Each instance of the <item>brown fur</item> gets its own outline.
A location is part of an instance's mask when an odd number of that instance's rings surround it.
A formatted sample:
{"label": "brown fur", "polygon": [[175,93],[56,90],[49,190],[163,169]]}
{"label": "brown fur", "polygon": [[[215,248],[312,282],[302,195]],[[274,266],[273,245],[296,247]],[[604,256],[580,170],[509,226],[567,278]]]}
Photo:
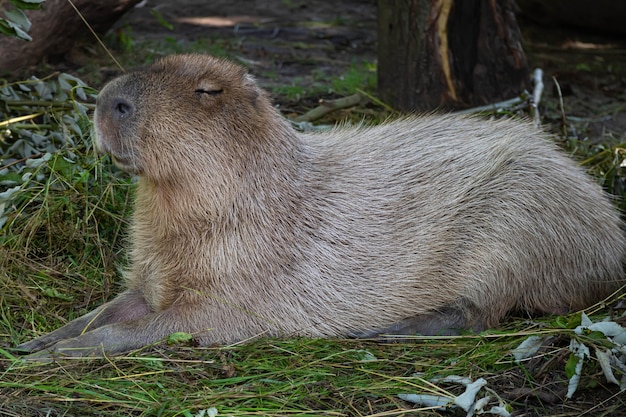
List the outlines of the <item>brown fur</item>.
{"label": "brown fur", "polygon": [[495,326],[512,309],[555,313],[584,308],[610,294],[624,282],[623,264],[626,245],[618,214],[599,187],[534,127],[517,121],[493,121],[450,115],[411,117],[374,127],[340,128],[321,134],[297,134],[277,112],[244,69],[232,63],[205,55],[169,56],[143,70],[126,74],[108,84],[99,95],[95,120],[98,147],[111,155],[118,165],[140,177],[132,231],[131,265],[126,277],[127,290],[109,303],[53,332],[21,346],[24,350],[83,355],[102,349],[111,353],[142,347],[177,331],[190,332],[203,344],[236,342],[262,335],[373,336],[383,332],[436,334]]}

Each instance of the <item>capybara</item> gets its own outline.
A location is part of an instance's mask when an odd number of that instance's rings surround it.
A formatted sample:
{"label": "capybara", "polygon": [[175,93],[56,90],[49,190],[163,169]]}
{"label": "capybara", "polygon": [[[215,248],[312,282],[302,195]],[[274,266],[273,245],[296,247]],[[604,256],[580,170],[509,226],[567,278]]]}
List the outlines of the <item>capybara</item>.
{"label": "capybara", "polygon": [[177,331],[191,333],[200,345],[227,344],[261,336],[374,337],[383,334],[449,334],[465,330],[479,331],[494,326],[510,311],[561,313],[586,307],[610,295],[624,283],[623,264],[626,244],[619,215],[601,188],[551,142],[550,138],[526,122],[445,115],[413,116],[375,126],[339,127],[324,133],[299,133],[273,108],[267,96],[245,69],[231,62],[204,55],[169,55],[144,69],[122,75],[102,88],[94,117],[97,148],[109,154],[116,165],[139,177],[130,240],[132,244],[125,291],[99,308],[46,335],[19,346],[40,356],[123,352],[154,343]]}

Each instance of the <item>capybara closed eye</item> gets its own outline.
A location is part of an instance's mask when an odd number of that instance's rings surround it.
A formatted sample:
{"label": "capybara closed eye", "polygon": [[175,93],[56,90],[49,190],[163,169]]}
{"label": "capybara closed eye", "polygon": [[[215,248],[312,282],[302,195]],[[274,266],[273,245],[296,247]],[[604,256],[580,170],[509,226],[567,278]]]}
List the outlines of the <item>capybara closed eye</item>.
{"label": "capybara closed eye", "polygon": [[131,262],[125,277],[127,290],[102,307],[49,334],[19,346],[26,351],[83,356],[103,349],[110,354],[142,347],[175,332],[191,332],[201,344],[231,343],[259,336],[376,336],[381,333],[449,334],[464,329],[479,331],[495,325],[510,311],[561,312],[584,308],[606,297],[622,285],[625,240],[618,214],[599,186],[572,161],[557,150],[546,135],[525,122],[506,120],[493,121],[453,115],[411,116],[377,126],[338,127],[326,133],[306,134],[294,131],[243,68],[228,61],[201,55],[168,56],[145,69],[123,75],[106,85],[99,96],[94,120],[98,148],[122,168],[139,176],[131,233]]}

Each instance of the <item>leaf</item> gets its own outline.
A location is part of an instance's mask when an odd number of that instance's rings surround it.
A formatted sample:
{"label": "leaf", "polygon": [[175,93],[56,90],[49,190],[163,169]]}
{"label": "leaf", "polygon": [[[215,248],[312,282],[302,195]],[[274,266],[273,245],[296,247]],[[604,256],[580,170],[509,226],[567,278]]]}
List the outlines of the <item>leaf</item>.
{"label": "leaf", "polygon": [[3,27],[2,32],[10,36],[14,36],[26,40],[33,40],[27,32],[31,28],[31,23],[25,14],[20,10],[16,8],[11,10],[3,10],[7,19],[0,19]]}
{"label": "leaf", "polygon": [[42,4],[45,0],[10,0],[10,3],[17,8],[23,10],[36,10],[41,8]]}
{"label": "leaf", "polygon": [[577,366],[580,364],[582,365],[582,361],[575,354],[571,354],[567,362],[565,368],[567,378],[568,377],[569,381],[568,385],[567,398],[571,398],[577,388],[580,378],[580,372],[583,366]]}
{"label": "leaf", "polygon": [[565,370],[566,376],[569,380],[574,374],[575,376],[576,369],[579,359],[575,354],[571,353],[565,365]]}
{"label": "leaf", "polygon": [[510,417],[511,413],[504,407],[498,406],[493,406],[489,411],[489,413],[503,417]]}
{"label": "leaf", "polygon": [[32,37],[19,26],[9,21],[8,20],[8,25],[14,30],[15,34],[15,36],[19,38],[24,40],[31,41]]}
{"label": "leaf", "polygon": [[0,33],[1,33],[8,36],[17,36],[16,32],[13,27],[11,27],[7,21],[1,18],[0,19]]}
{"label": "leaf", "polygon": [[536,335],[532,335],[525,340],[516,348],[511,351],[511,353],[514,357],[516,362],[520,362],[521,360],[526,359],[533,356],[541,347],[543,343],[544,339],[541,337]]}
{"label": "leaf", "polygon": [[[83,104],[78,102],[74,102],[74,106],[79,115],[83,117],[87,117],[87,113],[89,110],[89,108]],[[84,91],[82,88],[81,91]]]}
{"label": "leaf", "polygon": [[419,405],[427,407],[436,407],[443,408],[449,405],[453,400],[453,399],[446,397],[434,395],[424,394],[398,394],[398,397],[403,400]]}
{"label": "leaf", "polygon": [[65,91],[70,91],[73,87],[73,85],[69,82],[70,78],[67,73],[62,73],[58,76],[58,80],[60,88]]}
{"label": "leaf", "polygon": [[83,82],[78,78],[66,73],[63,73],[58,76],[58,81],[60,89],[65,92],[74,94],[83,101],[87,101],[88,99],[87,93],[85,91],[85,87],[89,87]]}
{"label": "leaf", "polygon": [[66,158],[59,156],[61,155],[56,155],[56,157],[49,166],[53,171],[70,176],[74,172],[75,164],[73,161],[70,161]]}
{"label": "leaf", "polygon": [[377,361],[377,357],[367,350],[362,349],[355,352],[358,354],[358,360],[362,362],[368,362]]}
{"label": "leaf", "polygon": [[31,90],[31,88],[27,85],[24,83],[19,83],[18,86],[18,88],[22,91],[26,92],[30,92]]}
{"label": "leaf", "polygon": [[53,298],[60,299],[66,301],[72,301],[74,297],[60,293],[56,288],[46,288],[44,289],[43,290],[43,294],[48,297]]}
{"label": "leaf", "polygon": [[17,186],[13,187],[5,191],[0,193],[0,202],[2,202],[9,201],[14,193],[15,193],[21,189],[21,186]]}
{"label": "leaf", "polygon": [[215,417],[218,415],[218,411],[216,407],[212,407],[207,409],[201,410],[196,414],[192,417]]}
{"label": "leaf", "polygon": [[609,383],[613,383],[617,385],[621,385],[620,384],[615,377],[611,368],[611,358],[613,358],[613,354],[607,350],[603,350],[596,348],[595,350],[596,356],[603,372],[606,378]]}
{"label": "leaf", "polygon": [[568,389],[566,396],[567,398],[571,398],[577,389],[581,376],[584,358],[589,356],[589,350],[587,346],[573,339],[571,339],[569,348],[572,353],[569,358],[565,368],[566,374],[569,378]]}
{"label": "leaf", "polygon": [[56,90],[51,83],[40,81],[35,85],[35,89],[37,92],[40,98],[44,100],[52,100],[53,98],[53,94],[54,90]]}
{"label": "leaf", "polygon": [[594,323],[588,326],[588,330],[594,331],[601,332],[604,336],[611,337],[619,336],[625,333],[626,331],[623,327],[616,323],[609,321],[604,322]]}
{"label": "leaf", "polygon": [[183,332],[177,332],[169,335],[167,339],[167,343],[169,344],[173,344],[186,343],[192,340],[194,338],[191,334]]}
{"label": "leaf", "polygon": [[30,158],[26,160],[25,165],[30,168],[37,168],[39,167],[50,160],[52,155],[49,153],[45,153],[42,157],[38,158]]}
{"label": "leaf", "polygon": [[589,317],[583,312],[581,314],[581,323],[580,325],[584,327],[587,327],[593,324],[593,323]]}
{"label": "leaf", "polygon": [[445,377],[441,378],[436,377],[432,379],[431,378],[431,382],[446,382],[459,384],[467,386],[468,385],[472,383],[472,379],[468,377],[464,377],[456,375],[450,375]]}
{"label": "leaf", "polygon": [[462,394],[458,396],[454,399],[454,403],[460,407],[468,413],[476,401],[476,396],[478,392],[483,386],[487,385],[487,381],[482,378],[478,378],[476,381],[466,386],[466,391]]}
{"label": "leaf", "polygon": [[16,9],[11,10],[5,10],[4,12],[8,20],[9,21],[22,28],[26,31],[30,30],[31,24],[30,20],[27,17],[22,10]]}
{"label": "leaf", "polygon": [[16,172],[7,170],[7,172],[1,173],[0,174],[0,186],[14,186],[22,181],[23,183],[22,178],[20,174]]}
{"label": "leaf", "polygon": [[[484,408],[489,402],[491,398],[487,396],[477,400],[476,397],[481,388],[488,384],[484,378],[479,378],[472,383],[470,378],[453,375],[445,378],[435,378],[430,382],[449,382],[461,384],[466,386],[465,392],[455,398],[451,398],[443,396],[427,394],[398,394],[398,398],[426,407],[449,408],[459,407],[466,411],[468,417],[474,415],[475,411],[480,414],[491,411],[485,411]],[[493,414],[509,417],[510,413],[503,407],[492,408]]]}
{"label": "leaf", "polygon": [[65,114],[62,119],[65,124],[75,133],[79,136],[82,136],[83,132],[81,128],[76,121],[72,116]]}
{"label": "leaf", "polygon": [[151,13],[157,20],[161,25],[170,30],[174,30],[174,26],[165,19],[155,8],[151,9]]}
{"label": "leaf", "polygon": [[32,41],[32,37],[25,31],[20,27],[15,27],[15,30],[18,38],[28,41]]}
{"label": "leaf", "polygon": [[87,100],[87,96],[85,93],[84,89],[81,87],[76,87],[75,91],[74,89],[76,96],[77,96],[82,100],[86,101]]}

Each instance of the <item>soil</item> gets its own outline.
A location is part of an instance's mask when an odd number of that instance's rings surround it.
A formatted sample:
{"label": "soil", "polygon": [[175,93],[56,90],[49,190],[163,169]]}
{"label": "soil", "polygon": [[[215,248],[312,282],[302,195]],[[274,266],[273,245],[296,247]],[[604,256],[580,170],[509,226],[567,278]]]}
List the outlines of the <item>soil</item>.
{"label": "soil", "polygon": [[[278,0],[262,1],[251,0],[219,1],[188,0],[177,2],[150,0],[144,6],[133,9],[114,28],[118,34],[127,32],[134,42],[159,44],[165,38],[167,42],[165,54],[172,53],[169,49],[210,53],[234,58],[248,67],[263,87],[275,93],[277,104],[283,106],[282,112],[296,114],[315,105],[319,99],[338,96],[328,87],[332,79],[339,78],[354,66],[376,61],[376,1],[349,0],[337,2],[325,1]],[[171,30],[163,26],[162,20],[173,26]],[[315,91],[315,98],[307,93]],[[162,17],[161,24],[155,13]],[[376,72],[372,66],[372,79]]]}
{"label": "soil", "polygon": [[[326,1],[322,0],[220,0],[208,2],[201,0],[187,0],[172,2],[161,0],[148,0],[132,10],[117,23],[115,34],[127,32],[133,41],[154,41],[156,45],[164,40],[180,49],[200,48],[199,52],[224,53],[248,65],[263,86],[273,91],[277,103],[287,115],[298,114],[315,105],[317,101],[338,95],[329,87],[332,79],[345,75],[352,66],[376,62],[376,2],[359,0]],[[620,143],[626,141],[626,40],[562,27],[540,27],[522,19],[521,25],[525,41],[524,46],[530,65],[544,70],[543,121],[557,132],[567,128],[569,136],[595,143]],[[553,79],[558,81],[564,104],[563,111],[567,117],[566,126],[562,126],[559,94]],[[295,94],[284,93],[287,87],[294,87]],[[172,25],[169,30],[162,22]],[[172,53],[164,49],[163,54]]]}

